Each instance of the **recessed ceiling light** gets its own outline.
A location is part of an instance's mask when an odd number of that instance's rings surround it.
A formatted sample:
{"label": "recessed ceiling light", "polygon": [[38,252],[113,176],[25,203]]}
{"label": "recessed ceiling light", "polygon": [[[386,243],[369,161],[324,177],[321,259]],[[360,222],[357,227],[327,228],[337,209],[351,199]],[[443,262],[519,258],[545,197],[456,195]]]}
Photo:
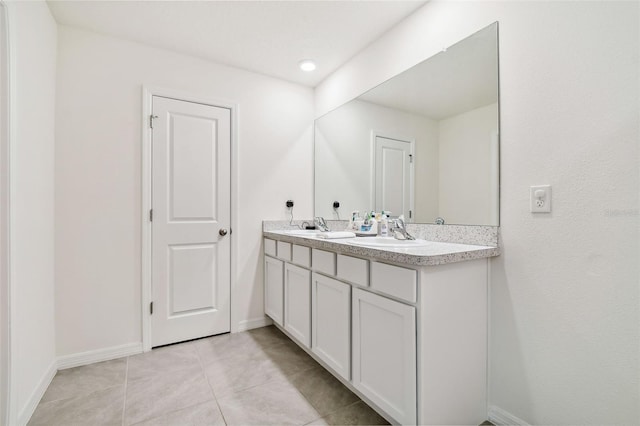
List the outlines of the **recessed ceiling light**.
{"label": "recessed ceiling light", "polygon": [[310,60],[306,59],[308,60],[303,60],[299,62],[299,66],[301,70],[308,72],[310,72],[316,69],[316,65],[314,61]]}

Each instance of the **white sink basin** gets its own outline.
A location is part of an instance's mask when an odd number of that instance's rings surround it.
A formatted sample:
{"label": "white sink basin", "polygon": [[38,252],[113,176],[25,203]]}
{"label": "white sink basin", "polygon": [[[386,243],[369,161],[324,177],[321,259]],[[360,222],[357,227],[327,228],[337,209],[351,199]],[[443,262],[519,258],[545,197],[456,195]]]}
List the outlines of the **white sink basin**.
{"label": "white sink basin", "polygon": [[423,247],[429,245],[431,242],[424,240],[399,240],[392,237],[360,237],[348,241],[351,244],[370,247],[402,248],[410,248]]}
{"label": "white sink basin", "polygon": [[281,232],[292,235],[299,235],[314,236],[321,231],[317,230],[297,230],[293,229],[295,230],[285,230],[281,231]]}

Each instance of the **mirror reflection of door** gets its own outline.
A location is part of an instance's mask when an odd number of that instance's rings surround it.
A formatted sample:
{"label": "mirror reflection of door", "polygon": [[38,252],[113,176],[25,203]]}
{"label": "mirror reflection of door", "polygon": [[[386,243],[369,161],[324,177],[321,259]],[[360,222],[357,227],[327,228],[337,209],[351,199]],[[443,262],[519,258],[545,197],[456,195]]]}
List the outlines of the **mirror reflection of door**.
{"label": "mirror reflection of door", "polygon": [[374,191],[373,189],[375,211],[379,213],[383,210],[390,211],[393,217],[404,215],[406,222],[413,222],[413,193],[414,171],[413,165],[414,147],[414,142],[388,138],[376,135],[375,139],[374,172]]}

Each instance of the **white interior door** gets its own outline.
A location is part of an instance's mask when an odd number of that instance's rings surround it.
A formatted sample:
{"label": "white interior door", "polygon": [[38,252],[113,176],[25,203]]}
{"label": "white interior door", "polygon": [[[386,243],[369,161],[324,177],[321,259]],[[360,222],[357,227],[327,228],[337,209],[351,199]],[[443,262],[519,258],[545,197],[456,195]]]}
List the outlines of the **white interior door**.
{"label": "white interior door", "polygon": [[391,211],[393,216],[404,215],[407,222],[412,221],[413,217],[413,163],[413,146],[412,142],[390,139],[376,135],[375,140],[375,175],[374,179],[375,185],[375,211]]}
{"label": "white interior door", "polygon": [[230,331],[230,176],[231,115],[229,109],[155,96],[152,101],[153,119],[152,156],[152,296],[153,304],[151,341],[152,347]]}

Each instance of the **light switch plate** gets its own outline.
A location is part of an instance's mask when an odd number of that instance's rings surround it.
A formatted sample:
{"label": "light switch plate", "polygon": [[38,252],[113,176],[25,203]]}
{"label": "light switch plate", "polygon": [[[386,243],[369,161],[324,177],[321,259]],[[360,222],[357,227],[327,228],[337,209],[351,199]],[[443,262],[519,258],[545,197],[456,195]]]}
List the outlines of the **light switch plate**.
{"label": "light switch plate", "polygon": [[530,186],[530,211],[533,213],[551,213],[551,185],[540,185],[536,186]]}

